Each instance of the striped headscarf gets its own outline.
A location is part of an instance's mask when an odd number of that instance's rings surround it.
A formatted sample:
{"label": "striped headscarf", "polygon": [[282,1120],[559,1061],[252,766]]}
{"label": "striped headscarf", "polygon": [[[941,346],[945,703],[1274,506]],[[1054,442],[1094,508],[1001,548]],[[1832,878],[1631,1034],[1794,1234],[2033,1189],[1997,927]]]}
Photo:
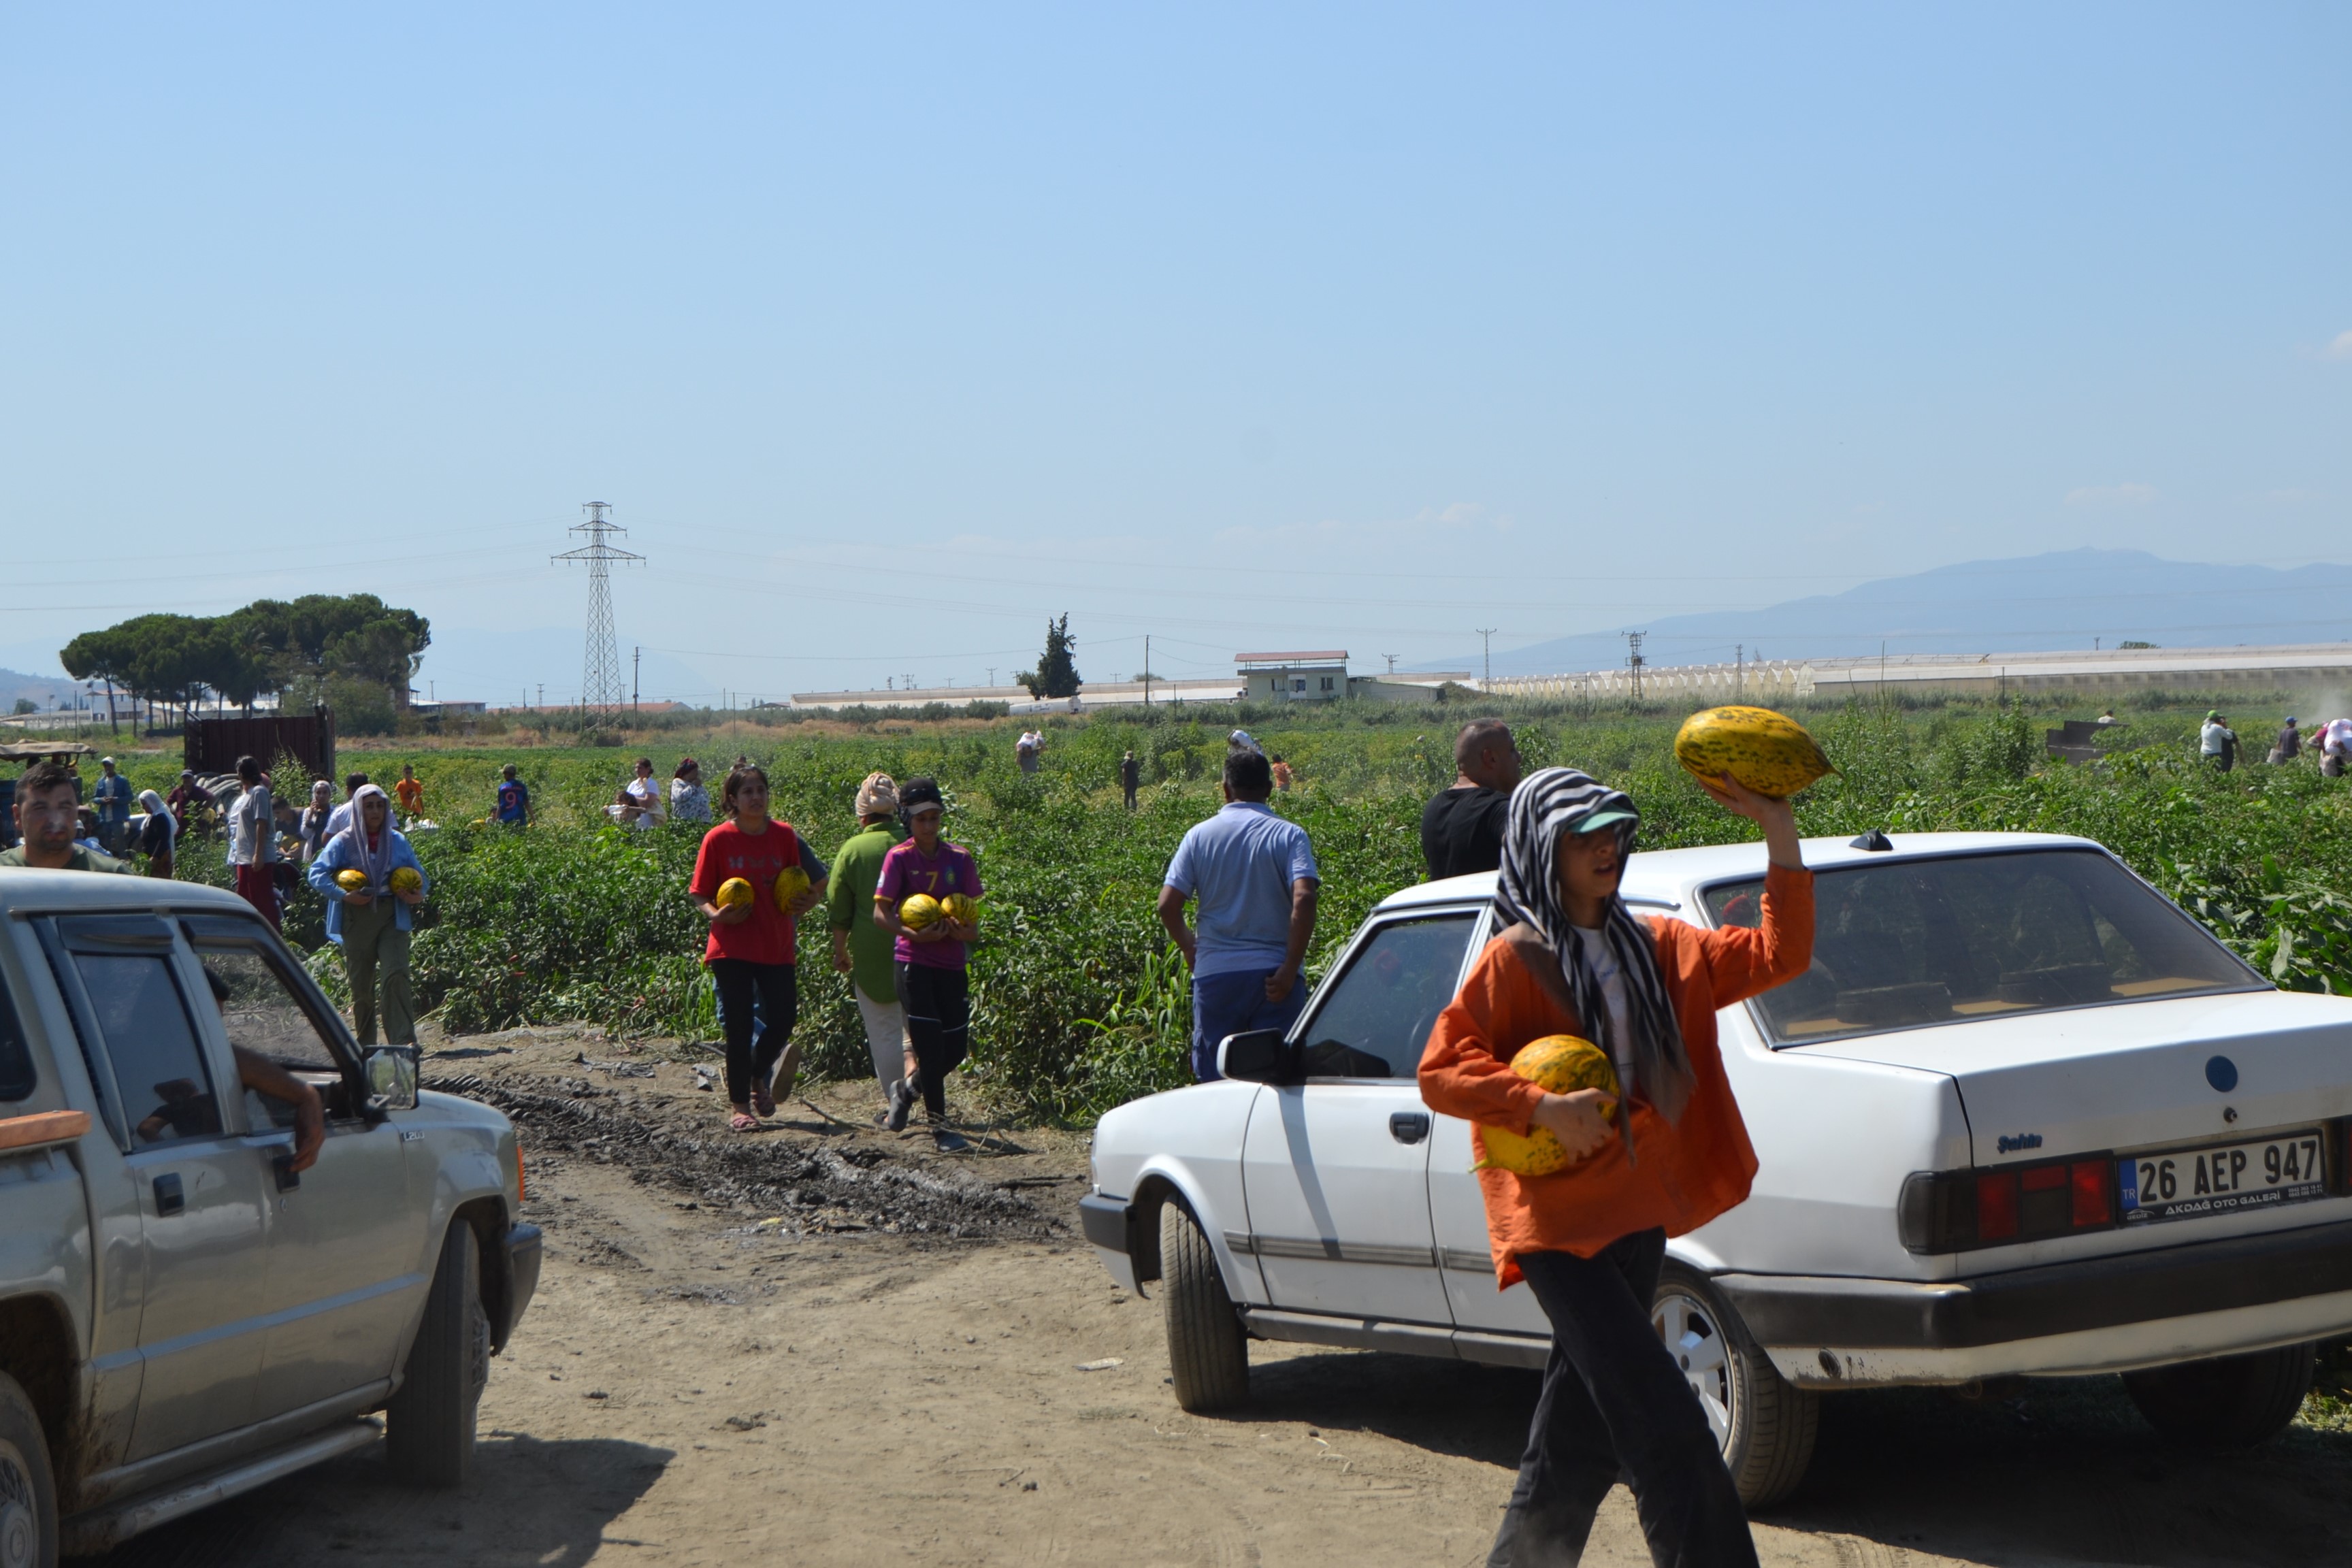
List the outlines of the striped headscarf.
{"label": "striped headscarf", "polygon": [[[1582,1027],[1612,1059],[1632,1065],[1634,1093],[1671,1121],[1677,1121],[1694,1088],[1690,1065],[1657,962],[1654,938],[1615,892],[1609,899],[1599,931],[1622,976],[1631,1040],[1620,1041],[1582,937],[1570,921],[1559,889],[1557,864],[1561,837],[1601,812],[1633,814],[1615,825],[1622,852],[1630,853],[1639,817],[1631,798],[1570,768],[1547,768],[1527,776],[1511,796],[1498,882],[1497,910],[1504,921],[1527,923],[1541,935],[1558,959]],[[1630,1117],[1620,1119],[1630,1145]]]}

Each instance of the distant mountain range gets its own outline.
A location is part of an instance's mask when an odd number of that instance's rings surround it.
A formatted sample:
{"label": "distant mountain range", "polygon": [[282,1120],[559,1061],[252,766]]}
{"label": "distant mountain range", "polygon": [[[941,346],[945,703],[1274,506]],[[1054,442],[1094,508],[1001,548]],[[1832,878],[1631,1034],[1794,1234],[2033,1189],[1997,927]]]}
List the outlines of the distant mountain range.
{"label": "distant mountain range", "polygon": [[[1616,629],[1566,637],[1494,655],[1496,676],[1578,672],[1622,667],[1628,655],[1622,630],[1645,629],[1644,658],[1654,665],[1729,662],[1740,646],[1747,658],[1804,659],[1888,654],[2040,651],[2116,647],[2127,639],[2182,647],[2352,641],[2352,565],[2317,564],[2288,570],[2166,561],[2144,552],[2083,549],[2014,559],[1967,563],[1752,610],[1660,616]],[[1479,668],[1478,656],[1472,652],[1424,666],[1429,668]]]}
{"label": "distant mountain range", "polygon": [[30,699],[44,711],[58,702],[69,703],[80,684],[60,676],[36,676],[0,667],[0,714],[10,711],[18,699]]}

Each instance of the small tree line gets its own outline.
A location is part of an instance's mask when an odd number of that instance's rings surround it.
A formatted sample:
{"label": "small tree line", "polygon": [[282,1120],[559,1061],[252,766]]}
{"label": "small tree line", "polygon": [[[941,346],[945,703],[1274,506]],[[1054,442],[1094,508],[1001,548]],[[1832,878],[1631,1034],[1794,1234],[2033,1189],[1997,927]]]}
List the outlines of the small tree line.
{"label": "small tree line", "polygon": [[208,698],[248,710],[262,695],[275,695],[289,707],[332,701],[340,710],[381,710],[385,718],[408,705],[410,682],[430,641],[429,621],[413,610],[387,605],[373,594],[313,595],[289,601],[263,599],[220,616],[146,614],[76,637],[58,652],[61,664],[76,680],[105,680],[112,688],[163,709],[189,710]]}

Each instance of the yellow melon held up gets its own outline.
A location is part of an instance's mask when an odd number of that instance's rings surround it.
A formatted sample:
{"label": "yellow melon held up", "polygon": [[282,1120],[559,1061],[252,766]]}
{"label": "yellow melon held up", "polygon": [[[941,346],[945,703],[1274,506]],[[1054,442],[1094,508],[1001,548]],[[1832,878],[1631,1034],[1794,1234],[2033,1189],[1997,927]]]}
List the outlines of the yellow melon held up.
{"label": "yellow melon held up", "polygon": [[1676,761],[1697,778],[1711,784],[1727,773],[1749,790],[1776,798],[1789,798],[1836,769],[1804,727],[1775,711],[1756,707],[1728,706],[1696,712],[1683,723],[1674,743]]}

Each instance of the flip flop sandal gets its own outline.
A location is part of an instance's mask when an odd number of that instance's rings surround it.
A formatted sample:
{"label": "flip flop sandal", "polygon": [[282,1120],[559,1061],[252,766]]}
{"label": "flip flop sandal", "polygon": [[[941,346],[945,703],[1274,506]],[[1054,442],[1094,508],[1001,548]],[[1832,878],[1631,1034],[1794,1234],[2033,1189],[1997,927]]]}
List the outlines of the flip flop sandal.
{"label": "flip flop sandal", "polygon": [[760,1123],[756,1118],[744,1110],[737,1109],[731,1115],[730,1121],[730,1130],[739,1132],[751,1132],[759,1131]]}
{"label": "flip flop sandal", "polygon": [[771,1118],[776,1114],[776,1102],[769,1089],[764,1087],[754,1089],[751,1099],[751,1108],[760,1118]]}

